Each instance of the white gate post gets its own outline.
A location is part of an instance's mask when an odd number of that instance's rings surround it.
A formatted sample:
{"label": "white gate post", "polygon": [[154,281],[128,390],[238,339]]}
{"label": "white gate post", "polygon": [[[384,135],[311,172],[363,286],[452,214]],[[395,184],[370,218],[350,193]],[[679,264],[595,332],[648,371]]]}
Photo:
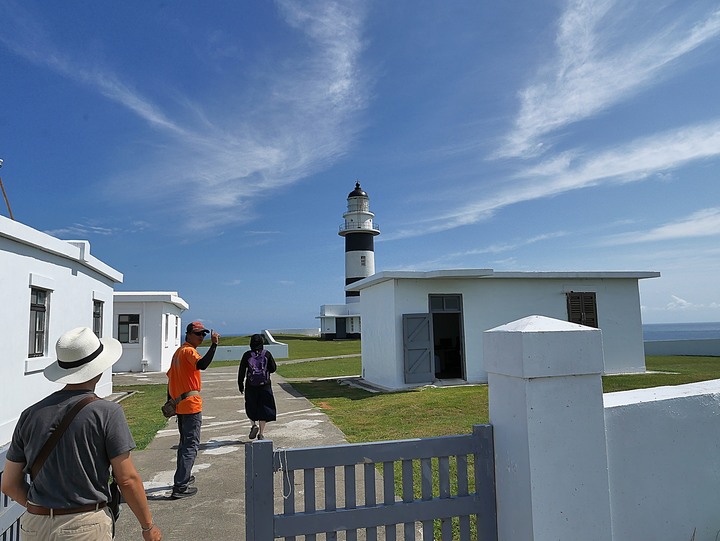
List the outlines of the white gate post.
{"label": "white gate post", "polygon": [[494,432],[498,531],[498,541],[611,541],[611,516],[602,388],[603,354],[600,330],[541,316],[531,316],[484,332],[484,361],[489,383],[489,413]]}

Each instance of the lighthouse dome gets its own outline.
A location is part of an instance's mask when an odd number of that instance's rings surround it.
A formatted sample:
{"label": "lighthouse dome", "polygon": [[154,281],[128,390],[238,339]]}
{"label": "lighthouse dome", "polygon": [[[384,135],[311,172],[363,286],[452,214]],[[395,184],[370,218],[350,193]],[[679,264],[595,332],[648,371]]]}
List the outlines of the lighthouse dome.
{"label": "lighthouse dome", "polygon": [[356,182],[356,185],[354,190],[348,194],[348,198],[355,197],[368,197],[367,193],[363,190],[362,189],[359,182]]}

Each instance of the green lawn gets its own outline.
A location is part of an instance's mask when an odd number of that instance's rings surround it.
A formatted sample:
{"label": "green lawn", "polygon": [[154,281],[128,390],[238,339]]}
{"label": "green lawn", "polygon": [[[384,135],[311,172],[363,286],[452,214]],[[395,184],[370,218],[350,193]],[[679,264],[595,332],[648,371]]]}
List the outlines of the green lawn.
{"label": "green lawn", "polygon": [[[374,393],[340,384],[334,381],[292,382],[295,388],[325,413],[346,435],[349,441],[358,442],[469,433],[473,424],[488,422],[487,385],[432,388],[391,393]],[[667,357],[648,357],[646,363],[648,370],[661,373],[609,376],[602,377],[604,392],[669,385],[674,385],[720,378],[720,357]],[[116,387],[117,391],[138,390],[136,394],[122,401],[133,434],[140,449],[147,445],[157,430],[166,425],[159,408],[165,399],[166,385],[144,385],[133,387]],[[358,357],[347,358],[279,365],[278,374],[288,378],[320,378],[359,374],[360,362]],[[316,353],[321,349],[331,352],[333,347],[344,352],[346,342],[325,342],[300,339],[307,346],[306,350],[311,357],[322,356]],[[359,349],[359,342],[349,343]]]}
{"label": "green lawn", "polygon": [[[340,340],[336,341],[322,340],[316,337],[311,337],[299,335],[272,335],[279,342],[288,344],[289,360],[324,357],[329,357],[352,354],[359,355],[361,346],[359,340]],[[249,336],[229,336],[220,338],[219,345],[224,346],[234,346],[238,345],[249,346]],[[210,343],[210,340],[205,340],[202,345],[207,347]]]}

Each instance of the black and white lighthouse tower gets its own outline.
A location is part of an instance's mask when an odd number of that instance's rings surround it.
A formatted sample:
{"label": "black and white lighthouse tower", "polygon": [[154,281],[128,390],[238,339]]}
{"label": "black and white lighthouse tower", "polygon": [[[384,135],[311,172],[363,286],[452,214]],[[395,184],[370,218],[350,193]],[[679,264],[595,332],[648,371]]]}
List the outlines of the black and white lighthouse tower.
{"label": "black and white lighthouse tower", "polygon": [[[344,222],[339,229],[339,235],[345,238],[345,286],[372,275],[375,273],[374,248],[374,237],[380,234],[379,226],[372,221],[375,215],[370,211],[368,194],[361,188],[360,183],[356,182],[355,189],[347,195],[347,212],[343,213]],[[359,301],[360,292],[346,292],[346,304]]]}

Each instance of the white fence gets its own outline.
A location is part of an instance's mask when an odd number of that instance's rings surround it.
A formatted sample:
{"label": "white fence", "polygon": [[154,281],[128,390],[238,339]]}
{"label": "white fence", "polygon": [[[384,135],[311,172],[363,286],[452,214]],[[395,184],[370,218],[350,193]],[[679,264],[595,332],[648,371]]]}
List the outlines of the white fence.
{"label": "white fence", "polygon": [[716,541],[720,524],[720,380],[687,385],[602,394],[602,331],[538,316],[532,316],[486,332],[484,354],[489,363],[490,422],[493,426],[495,443],[498,532],[498,541],[692,541]]}
{"label": "white fence", "polygon": [[[265,338],[266,345],[263,347],[269,351],[276,360],[283,359],[287,359],[289,356],[288,344],[277,342],[269,331],[266,330],[262,333]],[[248,346],[218,346],[214,355],[213,360],[226,360],[239,361],[245,352],[249,350]],[[204,356],[210,347],[198,347],[197,349],[200,354]]]}

